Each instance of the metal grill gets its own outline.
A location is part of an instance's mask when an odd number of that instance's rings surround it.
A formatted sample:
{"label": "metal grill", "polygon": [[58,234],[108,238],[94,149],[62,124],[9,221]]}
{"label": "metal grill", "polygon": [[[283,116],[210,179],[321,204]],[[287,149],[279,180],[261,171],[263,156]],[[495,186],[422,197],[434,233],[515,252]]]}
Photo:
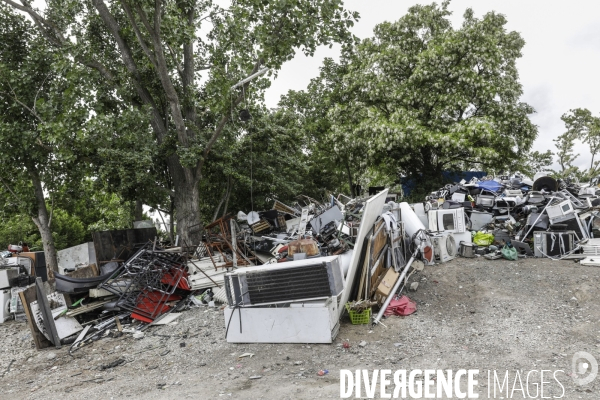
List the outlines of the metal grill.
{"label": "metal grill", "polygon": [[[100,287],[120,297],[117,302],[120,308],[130,311],[145,319],[154,320],[157,316],[169,310],[166,302],[180,300],[180,296],[174,295],[175,291],[185,277],[185,263],[181,254],[168,252],[153,248],[152,244],[148,243],[139,250],[110,277],[102,283]],[[183,284],[187,285],[187,281]]]}
{"label": "metal grill", "polygon": [[295,269],[258,272],[246,275],[249,296],[252,304],[265,303],[331,296],[331,291],[329,283],[327,269],[325,264]]}

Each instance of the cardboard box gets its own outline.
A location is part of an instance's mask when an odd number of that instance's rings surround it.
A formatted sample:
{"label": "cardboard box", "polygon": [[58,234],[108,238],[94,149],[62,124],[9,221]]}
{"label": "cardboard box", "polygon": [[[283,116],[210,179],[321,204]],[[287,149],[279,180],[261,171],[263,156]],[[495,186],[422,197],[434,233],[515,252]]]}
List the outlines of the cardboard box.
{"label": "cardboard box", "polygon": [[400,274],[396,272],[394,268],[388,268],[385,273],[381,277],[378,283],[374,299],[376,301],[381,305],[389,295],[392,289],[396,283],[398,279]]}

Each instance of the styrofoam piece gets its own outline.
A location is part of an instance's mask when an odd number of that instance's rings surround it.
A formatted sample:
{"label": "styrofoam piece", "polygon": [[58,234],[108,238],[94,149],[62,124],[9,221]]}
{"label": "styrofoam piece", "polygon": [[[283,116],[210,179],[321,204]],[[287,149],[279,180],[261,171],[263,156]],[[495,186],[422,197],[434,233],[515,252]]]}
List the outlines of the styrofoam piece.
{"label": "styrofoam piece", "polygon": [[255,211],[251,211],[247,216],[247,220],[249,225],[252,225],[260,221],[260,215]]}
{"label": "styrofoam piece", "polygon": [[301,219],[300,217],[296,217],[298,218],[293,218],[289,220],[286,220],[286,232],[289,233],[290,233],[298,229]]}
{"label": "styrofoam piece", "polygon": [[224,311],[224,320],[227,331],[227,341],[231,343],[332,343],[336,336],[339,328],[337,302],[335,298],[330,298],[325,301],[313,302],[293,303],[288,307],[254,307],[240,308],[226,307]]}
{"label": "styrofoam piece", "polygon": [[[358,249],[360,249],[367,234],[372,227],[374,223],[381,213],[383,209],[388,191],[388,189],[386,189],[368,199],[366,202],[363,212],[360,225],[355,242]],[[340,304],[344,305],[348,300],[355,277],[360,256],[360,251],[355,251],[352,255],[349,268],[346,277],[346,284],[341,296]],[[338,311],[338,318],[341,318],[344,311],[344,307],[340,307]],[[410,209],[407,203],[400,203],[405,205]],[[411,209],[412,214],[418,219]]]}

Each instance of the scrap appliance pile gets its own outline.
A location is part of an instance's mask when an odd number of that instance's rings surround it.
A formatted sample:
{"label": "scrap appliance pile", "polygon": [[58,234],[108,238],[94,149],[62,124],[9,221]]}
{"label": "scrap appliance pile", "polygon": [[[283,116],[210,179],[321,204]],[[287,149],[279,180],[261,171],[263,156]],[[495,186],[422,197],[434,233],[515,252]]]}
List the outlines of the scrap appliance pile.
{"label": "scrap appliance pile", "polygon": [[548,176],[540,176],[534,180],[518,177],[503,176],[498,178],[473,179],[469,182],[448,185],[436,192],[431,193],[424,203],[413,204],[413,209],[420,221],[431,232],[436,232],[431,237],[446,244],[442,259],[449,259],[458,254],[469,257],[480,255],[491,259],[500,258],[515,259],[528,256],[545,257],[556,259],[581,259],[581,264],[600,265],[600,260],[593,258],[600,254],[600,239],[594,239],[600,235],[600,189],[594,184],[581,185],[576,182],[557,180]]}
{"label": "scrap appliance pile", "polygon": [[429,265],[446,262],[458,256],[516,259],[527,256],[580,259],[583,264],[600,265],[600,239],[594,239],[600,232],[600,191],[596,185],[581,185],[542,176],[533,181],[518,177],[485,178],[448,185],[416,204],[400,203],[385,189],[370,197],[352,198],[340,195],[321,202],[302,195],[291,205],[275,200],[271,210],[243,212],[221,218],[204,227],[202,242],[193,246],[162,248],[157,244],[155,227],[94,233],[94,242],[59,251],[59,274],[53,274],[56,290],[47,284],[42,253],[21,253],[0,261],[0,283],[4,301],[9,303],[9,313],[1,315],[0,323],[9,318],[26,318],[38,348],[70,344],[72,351],[104,336],[128,333],[140,338],[148,327],[172,322],[184,310],[193,306],[222,304],[227,341],[237,343],[332,343],[338,332],[341,318],[348,313],[352,324],[382,323],[384,316],[410,314],[416,311],[416,304],[402,294],[411,275]]}
{"label": "scrap appliance pile", "polygon": [[[0,271],[0,276],[13,276],[8,283],[10,296],[9,300],[11,316],[17,319],[26,319],[38,349],[53,346],[71,345],[70,352],[111,333],[118,336],[124,333],[132,333],[138,337],[143,336],[143,330],[152,325],[165,323],[174,319],[180,310],[201,302],[196,296],[201,292],[191,288],[188,278],[191,271],[195,271],[192,256],[181,248],[163,249],[157,245],[155,227],[129,230],[98,232],[94,234],[94,242],[59,251],[59,268],[62,273],[53,273],[50,277],[37,273],[31,266],[32,259],[27,252],[5,259],[6,265]],[[53,285],[48,284],[48,278],[55,280]],[[31,253],[39,258],[44,254]],[[6,315],[0,322],[4,322]]]}

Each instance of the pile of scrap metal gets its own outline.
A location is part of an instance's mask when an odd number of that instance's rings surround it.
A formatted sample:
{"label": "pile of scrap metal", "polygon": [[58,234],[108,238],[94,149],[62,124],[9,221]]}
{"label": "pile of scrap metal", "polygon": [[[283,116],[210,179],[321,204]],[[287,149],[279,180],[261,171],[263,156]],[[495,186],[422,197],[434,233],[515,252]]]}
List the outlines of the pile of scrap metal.
{"label": "pile of scrap metal", "polygon": [[24,246],[9,245],[9,251],[3,252],[0,258],[0,324],[12,319],[19,320],[25,320],[26,316],[23,308],[19,300],[19,293],[35,282],[36,277],[40,277],[43,281],[47,280],[45,265],[45,258],[43,252],[31,252]]}
{"label": "pile of scrap metal", "polygon": [[387,189],[368,198],[352,199],[340,196],[323,205],[307,197],[304,204],[289,206],[276,201],[273,209],[265,212],[238,213],[236,227],[238,242],[242,239],[251,250],[253,261],[264,264],[233,269],[224,276],[224,293],[227,303],[224,316],[228,342],[243,343],[255,342],[278,343],[332,343],[338,332],[340,318],[347,312],[359,310],[370,313],[372,306],[381,305],[381,314],[401,290],[413,261],[423,255],[424,242],[421,234],[408,235],[400,218],[401,205],[396,204],[387,197]]}
{"label": "pile of scrap metal", "polygon": [[327,204],[322,204],[317,201],[306,196],[301,196],[301,200],[292,207],[275,200],[272,210],[258,212],[252,211],[247,214],[239,212],[237,218],[240,223],[240,227],[246,234],[245,241],[255,254],[260,263],[277,263],[319,256],[337,255],[342,254],[353,248],[358,225],[360,221],[360,215],[367,199],[350,199],[341,195],[336,198],[332,196]]}
{"label": "pile of scrap metal", "polygon": [[343,261],[342,267],[347,269],[350,251],[353,249],[362,211],[368,198],[351,199],[341,195],[336,198],[332,197],[326,205],[306,196],[300,196],[300,201],[290,207],[275,199],[272,209],[264,211],[239,212],[236,217],[229,215],[219,219],[204,227],[204,238],[194,253],[197,259],[188,279],[192,289],[215,288],[215,298],[223,302],[227,301],[225,290],[222,286],[227,271],[243,267],[248,267],[340,255]]}
{"label": "pile of scrap metal", "polygon": [[592,239],[600,235],[600,190],[596,182],[588,184],[559,180],[540,174],[533,180],[516,176],[489,177],[448,185],[436,192],[431,193],[423,203],[412,204],[411,208],[419,220],[418,227],[426,227],[433,246],[435,260],[442,262],[447,261],[458,255],[469,257],[484,256],[491,259],[507,257],[506,249],[510,250],[515,258],[530,256],[538,257],[584,259],[582,263],[600,265],[600,259],[594,259],[600,252],[600,239]]}
{"label": "pile of scrap metal", "polygon": [[[271,210],[245,213],[240,211],[235,219],[229,218],[229,224],[217,221],[206,227],[206,246],[209,257],[221,260],[215,267],[234,267],[223,276],[224,288],[215,292],[215,298],[225,300],[229,306],[224,309],[228,342],[248,342],[331,343],[339,328],[339,300],[345,284],[344,276],[350,267],[359,225],[369,199],[350,199],[341,195],[324,204],[306,196],[301,196],[296,204],[289,206],[276,200]],[[217,234],[209,232],[219,225]]]}
{"label": "pile of scrap metal", "polygon": [[73,351],[112,332],[116,337],[128,332],[139,338],[149,326],[167,323],[179,316],[178,312],[194,304],[199,305],[200,301],[195,297],[200,292],[190,287],[188,278],[196,269],[194,256],[180,247],[168,249],[159,248],[156,240],[157,234],[155,227],[129,230],[96,232],[93,243],[87,243],[60,251],[58,255],[60,273],[54,273],[55,288],[38,277],[34,285],[26,286],[19,294],[19,304],[25,315],[37,348],[70,344]]}

